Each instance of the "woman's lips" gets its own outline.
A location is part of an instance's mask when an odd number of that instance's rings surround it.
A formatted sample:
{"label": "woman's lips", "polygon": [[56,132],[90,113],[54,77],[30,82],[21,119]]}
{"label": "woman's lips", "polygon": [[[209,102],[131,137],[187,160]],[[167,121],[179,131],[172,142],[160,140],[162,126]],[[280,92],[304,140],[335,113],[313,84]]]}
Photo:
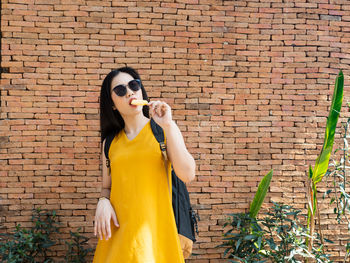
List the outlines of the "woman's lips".
{"label": "woman's lips", "polygon": [[137,98],[131,98],[129,101],[129,105],[133,107],[138,107],[136,105],[132,105],[131,102]]}

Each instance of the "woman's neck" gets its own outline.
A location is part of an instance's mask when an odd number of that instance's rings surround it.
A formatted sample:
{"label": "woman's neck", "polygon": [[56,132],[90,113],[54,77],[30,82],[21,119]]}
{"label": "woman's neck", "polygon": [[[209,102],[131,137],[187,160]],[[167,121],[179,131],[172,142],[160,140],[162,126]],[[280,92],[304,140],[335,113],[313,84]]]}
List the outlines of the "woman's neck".
{"label": "woman's neck", "polygon": [[146,117],[141,113],[142,114],[139,114],[131,116],[123,116],[124,121],[125,125],[124,129],[126,134],[137,134],[146,124],[146,123],[150,120]]}

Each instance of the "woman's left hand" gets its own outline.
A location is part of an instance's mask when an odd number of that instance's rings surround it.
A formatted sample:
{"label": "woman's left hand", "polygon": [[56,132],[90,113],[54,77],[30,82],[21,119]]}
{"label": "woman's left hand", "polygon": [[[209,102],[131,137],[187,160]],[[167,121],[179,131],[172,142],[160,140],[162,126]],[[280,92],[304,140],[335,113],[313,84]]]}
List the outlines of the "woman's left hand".
{"label": "woman's left hand", "polygon": [[172,123],[172,119],[171,108],[167,103],[160,101],[152,101],[148,104],[149,108],[149,111],[150,115],[158,125],[162,127],[163,129],[168,126]]}

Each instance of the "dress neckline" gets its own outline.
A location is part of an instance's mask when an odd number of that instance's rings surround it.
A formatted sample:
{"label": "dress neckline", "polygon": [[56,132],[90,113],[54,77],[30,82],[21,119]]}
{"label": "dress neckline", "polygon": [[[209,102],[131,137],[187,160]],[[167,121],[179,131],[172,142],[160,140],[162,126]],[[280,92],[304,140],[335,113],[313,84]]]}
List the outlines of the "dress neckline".
{"label": "dress neckline", "polygon": [[122,130],[123,134],[128,142],[132,142],[139,137],[140,134],[143,133],[143,132],[150,123],[150,119],[139,132],[133,139],[129,139],[127,135],[126,134],[125,129]]}

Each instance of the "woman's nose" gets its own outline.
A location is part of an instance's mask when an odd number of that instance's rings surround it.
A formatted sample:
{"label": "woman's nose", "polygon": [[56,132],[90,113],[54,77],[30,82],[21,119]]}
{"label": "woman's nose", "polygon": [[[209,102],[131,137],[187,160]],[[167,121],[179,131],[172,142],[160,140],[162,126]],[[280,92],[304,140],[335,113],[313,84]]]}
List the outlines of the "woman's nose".
{"label": "woman's nose", "polygon": [[127,92],[126,96],[129,97],[133,95],[134,95],[134,91],[132,91],[128,86],[127,88]]}

